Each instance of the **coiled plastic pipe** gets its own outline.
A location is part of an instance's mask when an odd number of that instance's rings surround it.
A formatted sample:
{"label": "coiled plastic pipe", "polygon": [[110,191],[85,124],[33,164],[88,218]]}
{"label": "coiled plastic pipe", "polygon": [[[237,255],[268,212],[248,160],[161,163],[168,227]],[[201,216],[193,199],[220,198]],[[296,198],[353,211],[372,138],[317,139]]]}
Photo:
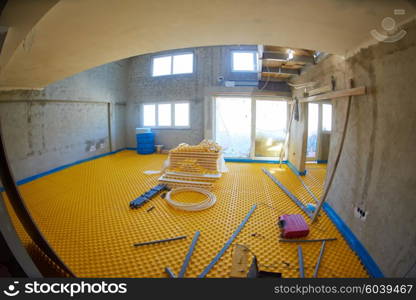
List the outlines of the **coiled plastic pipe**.
{"label": "coiled plastic pipe", "polygon": [[[180,187],[170,190],[166,195],[165,200],[173,207],[181,210],[190,211],[199,211],[207,209],[214,205],[216,202],[216,197],[213,193],[208,191],[201,188],[187,187]],[[203,194],[207,196],[206,200],[196,203],[185,203],[172,200],[171,196],[182,192],[195,192]]]}

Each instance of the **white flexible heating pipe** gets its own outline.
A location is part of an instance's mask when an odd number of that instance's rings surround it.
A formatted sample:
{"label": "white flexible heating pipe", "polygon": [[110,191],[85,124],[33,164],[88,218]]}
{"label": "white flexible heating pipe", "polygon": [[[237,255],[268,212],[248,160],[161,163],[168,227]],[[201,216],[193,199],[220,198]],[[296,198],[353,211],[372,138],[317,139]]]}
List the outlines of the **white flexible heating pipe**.
{"label": "white flexible heating pipe", "polygon": [[[216,196],[212,193],[206,190],[200,188],[188,187],[181,187],[170,190],[166,195],[165,199],[169,204],[175,208],[182,210],[191,211],[200,211],[209,208],[215,204],[216,200]],[[197,203],[185,203],[172,200],[171,196],[178,193],[183,192],[197,192],[206,195],[207,197],[205,200]]]}

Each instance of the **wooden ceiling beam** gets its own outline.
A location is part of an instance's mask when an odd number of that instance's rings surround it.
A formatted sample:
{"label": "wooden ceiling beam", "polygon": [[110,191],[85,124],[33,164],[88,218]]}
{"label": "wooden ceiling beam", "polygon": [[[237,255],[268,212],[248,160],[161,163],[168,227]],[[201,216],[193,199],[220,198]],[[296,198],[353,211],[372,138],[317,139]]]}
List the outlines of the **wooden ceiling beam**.
{"label": "wooden ceiling beam", "polygon": [[280,67],[269,67],[263,66],[262,68],[262,72],[271,73],[275,73],[291,75],[298,75],[300,74],[299,69],[291,69]]}
{"label": "wooden ceiling beam", "polygon": [[311,64],[315,64],[315,61],[313,56],[308,56],[296,55],[295,54],[291,60],[287,60],[288,56],[286,53],[272,52],[268,52],[264,51],[262,57],[262,59],[271,59],[281,61],[299,62],[304,63]]}

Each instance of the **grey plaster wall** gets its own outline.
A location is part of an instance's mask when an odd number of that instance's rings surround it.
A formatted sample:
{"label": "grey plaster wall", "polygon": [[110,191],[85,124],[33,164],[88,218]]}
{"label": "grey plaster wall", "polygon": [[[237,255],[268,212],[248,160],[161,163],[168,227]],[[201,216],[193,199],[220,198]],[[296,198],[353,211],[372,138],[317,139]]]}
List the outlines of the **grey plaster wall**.
{"label": "grey plaster wall", "polygon": [[[25,91],[19,90],[0,93],[0,117],[10,161],[17,180],[43,172],[59,166],[100,154],[125,147],[125,113],[127,66],[126,61],[120,61],[98,67],[81,73],[52,84],[39,91]],[[109,131],[109,119],[111,126],[111,146]],[[90,151],[92,145],[97,149]],[[55,102],[50,100],[60,100]]]}
{"label": "grey plaster wall", "polygon": [[185,49],[194,53],[194,70],[192,74],[152,77],[152,57],[156,55],[179,53],[184,50],[176,50],[133,57],[129,59],[128,96],[126,119],[126,131],[127,147],[136,147],[135,132],[135,127],[142,127],[142,103],[149,102],[190,101],[191,105],[191,129],[152,129],[156,134],[156,143],[164,145],[166,149],[170,149],[183,142],[191,144],[198,144],[204,137],[204,99],[207,95],[207,90],[223,86],[223,80],[257,80],[257,74],[237,73],[231,73],[230,56],[230,51],[240,49],[250,49],[257,50],[257,46],[215,46]]}
{"label": "grey plaster wall", "polygon": [[[368,91],[367,95],[354,97],[352,101],[350,120],[343,152],[334,181],[328,196],[328,202],[348,225],[364,245],[386,276],[398,277],[407,276],[415,276],[416,233],[414,229],[416,225],[416,180],[414,174],[416,155],[416,104],[414,90],[416,74],[416,22],[405,25],[406,37],[395,43],[381,43],[362,50],[347,60],[334,56],[328,58],[302,75],[295,81],[300,82],[316,80],[324,84],[329,82],[331,74],[336,77],[338,89],[346,88],[348,78],[353,78],[356,86],[366,85]],[[332,172],[332,167],[339,144],[347,103],[345,99],[333,100],[333,130],[331,138],[328,172]],[[355,211],[357,207],[366,212],[366,217],[361,217]]]}

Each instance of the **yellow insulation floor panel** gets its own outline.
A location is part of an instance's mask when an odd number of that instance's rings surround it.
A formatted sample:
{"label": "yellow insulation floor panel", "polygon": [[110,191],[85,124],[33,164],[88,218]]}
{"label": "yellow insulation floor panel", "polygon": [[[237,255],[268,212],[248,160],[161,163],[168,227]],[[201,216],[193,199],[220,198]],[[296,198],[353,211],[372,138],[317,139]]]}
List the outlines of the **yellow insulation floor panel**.
{"label": "yellow insulation floor panel", "polygon": [[[298,179],[285,164],[281,170],[278,165],[251,163],[227,163],[230,172],[224,174],[212,190],[217,197],[217,202],[212,208],[198,212],[189,212],[176,210],[170,206],[159,195],[139,209],[129,209],[129,202],[156,185],[160,174],[146,175],[143,171],[160,169],[167,156],[158,154],[150,155],[140,155],[128,150],[80,164],[46,176],[24,185],[20,189],[35,221],[56,252],[78,277],[166,277],[164,270],[167,266],[178,274],[195,231],[202,232],[184,277],[197,277],[223,246],[254,204],[259,205],[233,243],[246,245],[258,257],[260,270],[281,272],[283,277],[298,277],[297,244],[278,242],[280,232],[277,225],[278,215],[303,212],[261,171],[263,167],[268,169],[305,203],[313,201],[303,189]],[[356,254],[350,248],[323,210],[318,222],[312,225],[309,238],[338,238],[336,242],[328,242],[319,272],[319,277],[369,277]],[[306,243],[302,245],[306,277],[311,277],[320,249],[321,243]],[[325,174],[325,166],[315,164],[303,179],[319,197]],[[206,277],[230,277],[233,247],[230,247]],[[6,203],[19,234],[32,256],[37,255],[30,240],[12,211],[10,204]],[[134,243],[175,237],[185,235],[186,239],[148,246],[134,247]],[[187,199],[175,199],[190,202],[200,201],[198,193],[181,195]],[[152,205],[156,208],[147,212]]]}

